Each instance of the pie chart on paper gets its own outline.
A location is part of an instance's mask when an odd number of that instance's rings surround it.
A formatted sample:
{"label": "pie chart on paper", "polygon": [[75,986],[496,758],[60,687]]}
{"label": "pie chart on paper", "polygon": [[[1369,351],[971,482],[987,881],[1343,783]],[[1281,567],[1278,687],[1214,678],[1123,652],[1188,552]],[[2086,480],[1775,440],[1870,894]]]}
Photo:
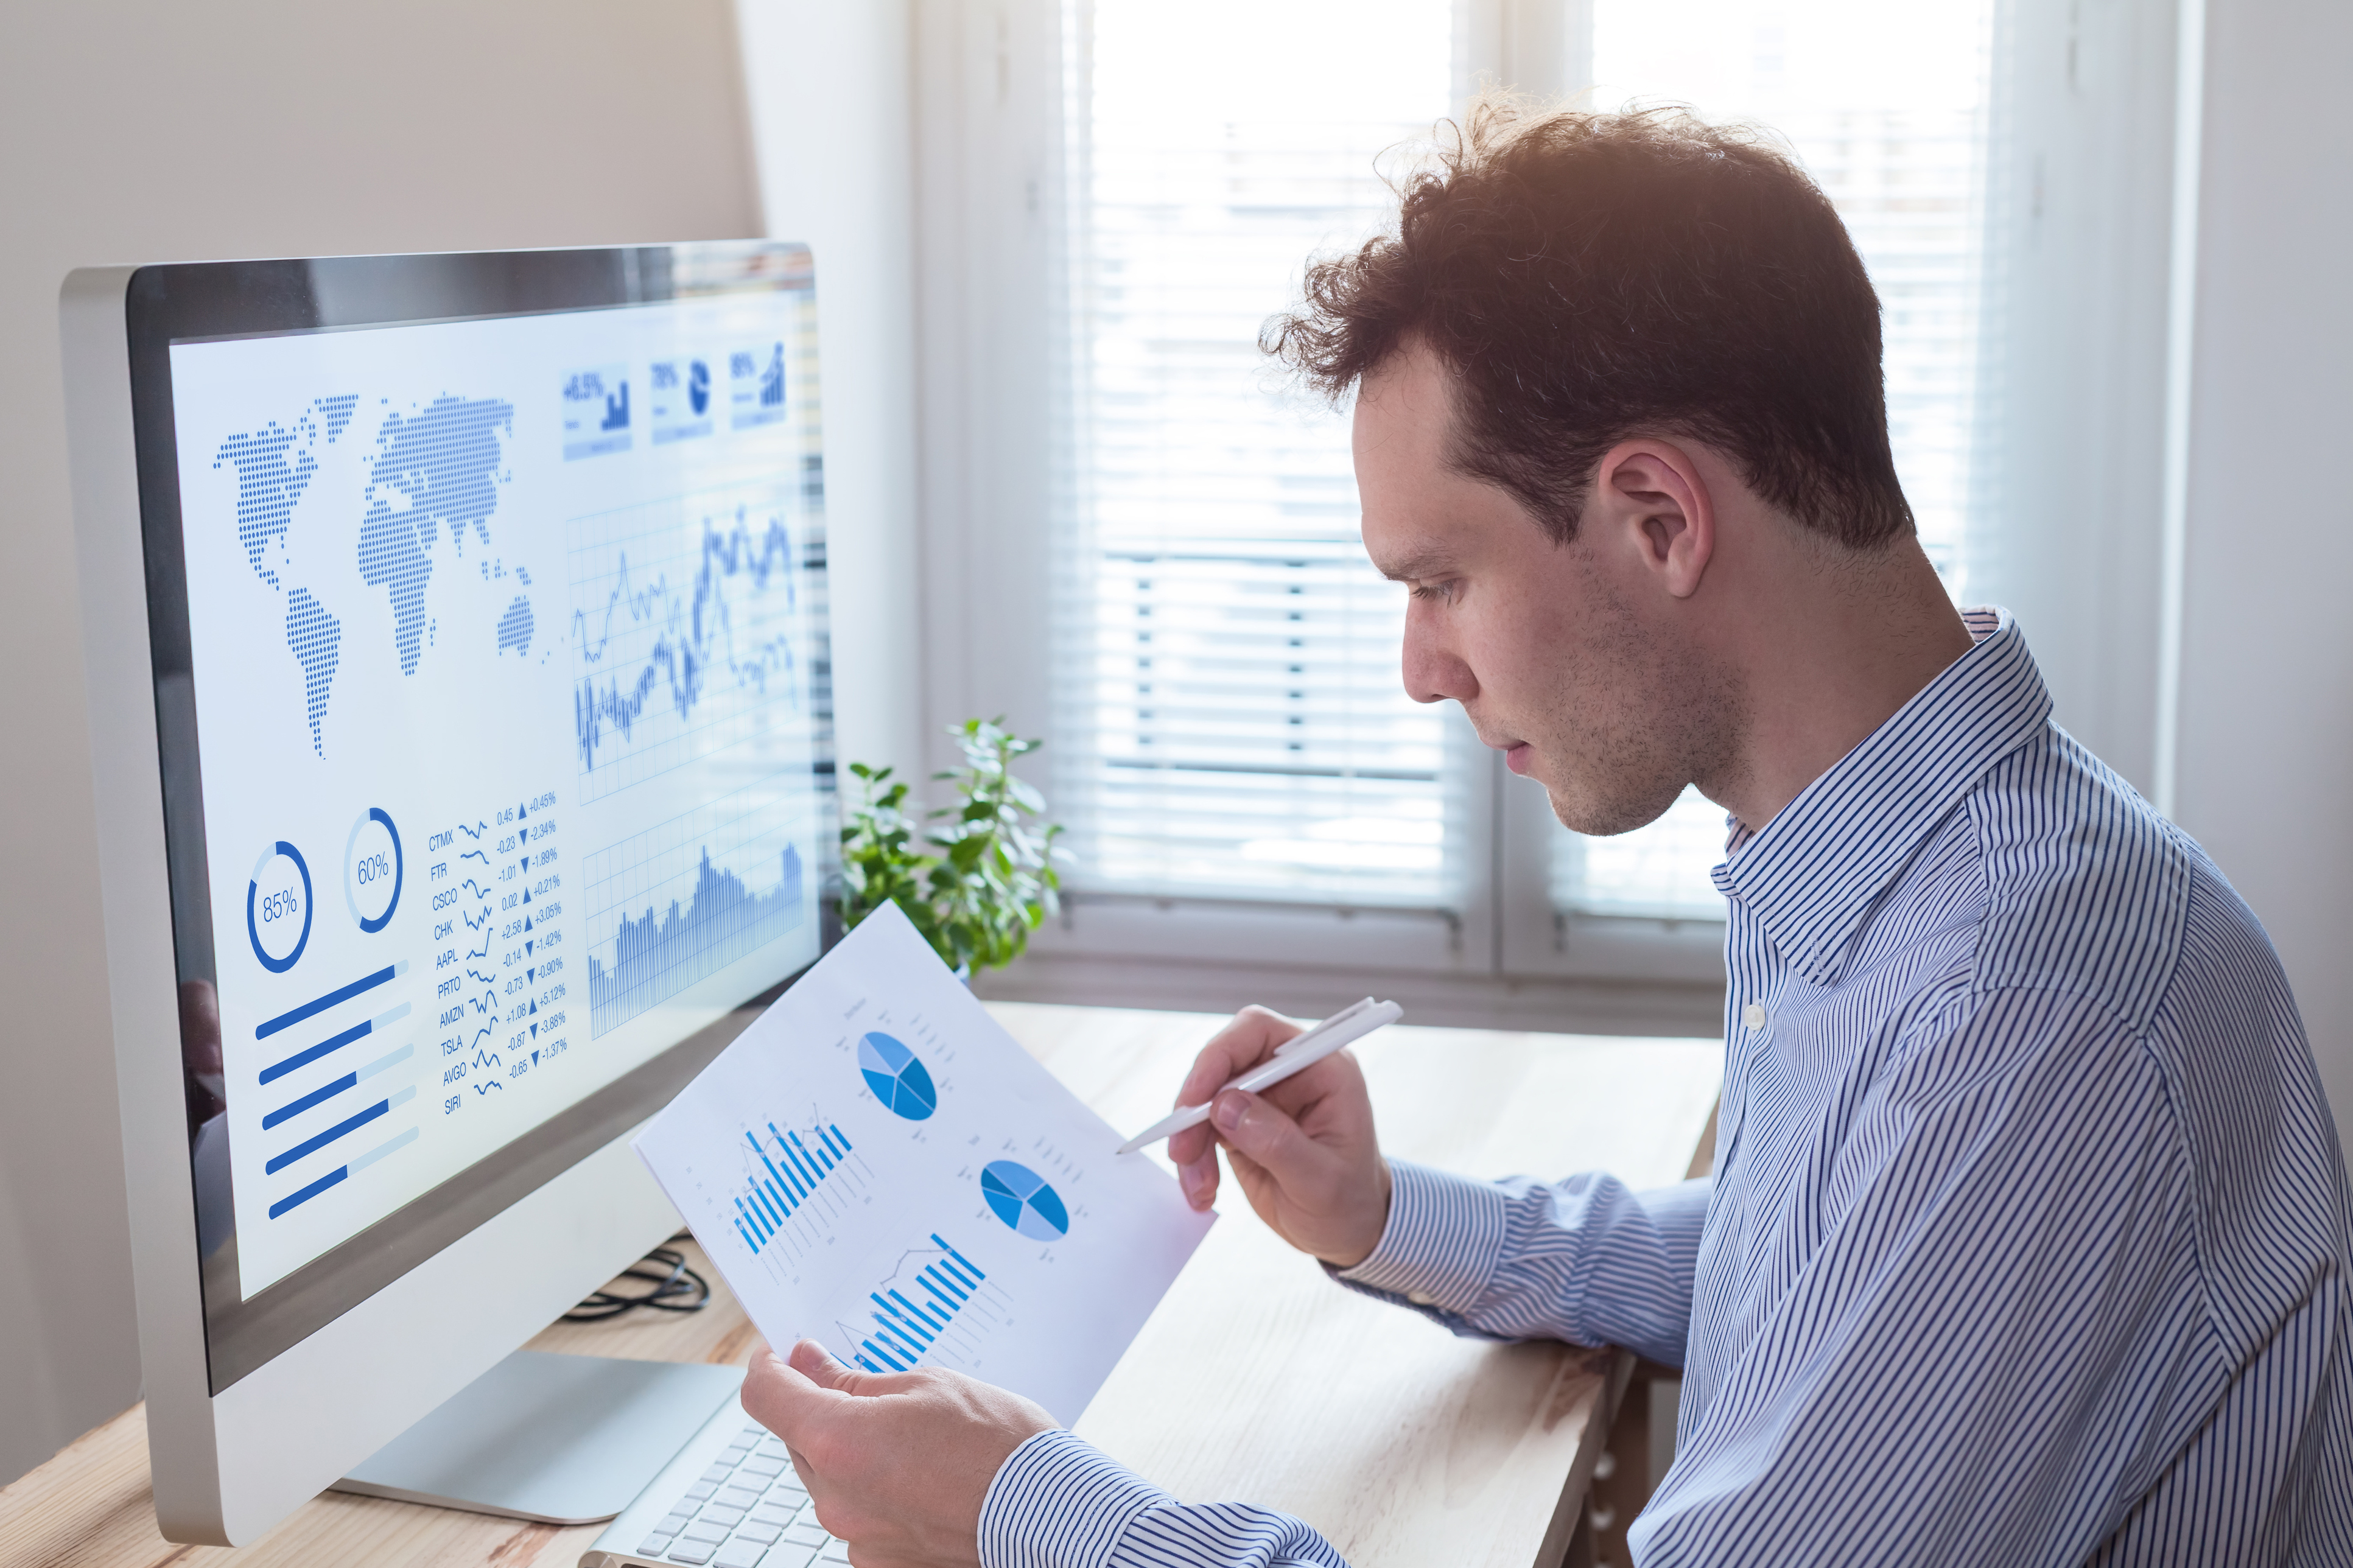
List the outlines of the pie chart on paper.
{"label": "pie chart on paper", "polygon": [[898,1038],[879,1031],[867,1033],[860,1041],[858,1052],[862,1077],[881,1103],[898,1116],[912,1121],[929,1119],[936,1108],[938,1097],[934,1082],[921,1060]]}
{"label": "pie chart on paper", "polygon": [[992,1211],[1008,1226],[1029,1239],[1050,1242],[1066,1236],[1070,1226],[1069,1212],[1057,1194],[1043,1179],[1025,1166],[1011,1161],[995,1161],[985,1167],[980,1179],[983,1194]]}

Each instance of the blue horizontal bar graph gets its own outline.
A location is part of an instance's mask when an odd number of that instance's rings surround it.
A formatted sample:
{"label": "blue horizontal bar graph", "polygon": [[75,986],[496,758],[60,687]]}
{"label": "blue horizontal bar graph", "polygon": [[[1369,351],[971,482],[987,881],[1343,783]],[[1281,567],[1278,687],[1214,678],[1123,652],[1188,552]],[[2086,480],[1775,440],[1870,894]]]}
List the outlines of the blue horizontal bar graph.
{"label": "blue horizontal bar graph", "polygon": [[381,1100],[340,1123],[269,1159],[265,1165],[266,1173],[274,1174],[286,1166],[321,1149],[387,1113],[390,1108],[388,1100]]}
{"label": "blue horizontal bar graph", "polygon": [[346,1179],[349,1173],[348,1167],[338,1167],[284,1198],[273,1203],[269,1209],[269,1217],[274,1219]]}
{"label": "blue horizontal bar graph", "polygon": [[419,1136],[419,1129],[413,1125],[393,1138],[349,1162],[349,1171],[355,1173],[417,1142]]}
{"label": "blue horizontal bar graph", "polygon": [[407,965],[403,962],[382,969],[256,1026],[255,1038],[262,1039],[301,1022],[318,1014],[396,978]]}
{"label": "blue horizontal bar graph", "polygon": [[353,1072],[346,1074],[264,1115],[261,1124],[265,1130],[270,1129],[356,1085],[357,1078]]}
{"label": "blue horizontal bar graph", "polygon": [[902,1371],[915,1365],[971,1298],[985,1275],[935,1233],[930,1238],[944,1255],[918,1269],[913,1280],[913,1295],[895,1285],[886,1285],[870,1293],[871,1329],[859,1342],[863,1353],[853,1357],[867,1372]]}
{"label": "blue horizontal bar graph", "polygon": [[265,1085],[371,1033],[371,1021],[364,1021],[320,1043],[263,1068],[258,1081]]}

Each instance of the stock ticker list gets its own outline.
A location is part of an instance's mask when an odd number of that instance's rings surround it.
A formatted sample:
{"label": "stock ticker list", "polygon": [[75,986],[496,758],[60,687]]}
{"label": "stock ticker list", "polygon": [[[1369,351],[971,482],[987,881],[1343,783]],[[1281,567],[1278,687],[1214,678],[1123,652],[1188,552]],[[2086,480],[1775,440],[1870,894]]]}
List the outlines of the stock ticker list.
{"label": "stock ticker list", "polygon": [[504,1092],[514,1081],[554,1064],[569,1050],[566,963],[563,915],[563,874],[553,791],[434,833],[429,839],[436,1052],[443,1116],[459,1115],[469,1101]]}

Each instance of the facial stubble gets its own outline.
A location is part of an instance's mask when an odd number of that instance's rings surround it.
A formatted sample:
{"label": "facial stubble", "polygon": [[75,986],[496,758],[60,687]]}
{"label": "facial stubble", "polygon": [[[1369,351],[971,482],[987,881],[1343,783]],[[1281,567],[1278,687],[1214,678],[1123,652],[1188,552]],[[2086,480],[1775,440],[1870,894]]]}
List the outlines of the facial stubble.
{"label": "facial stubble", "polygon": [[1543,747],[1554,761],[1544,781],[1555,816],[1572,831],[1599,837],[1624,834],[1659,819],[1692,783],[1719,800],[1736,784],[1749,705],[1741,680],[1687,638],[1645,623],[1612,589],[1601,573],[1588,568],[1583,574],[1587,614],[1573,651],[1555,672],[1548,708],[1557,721]]}

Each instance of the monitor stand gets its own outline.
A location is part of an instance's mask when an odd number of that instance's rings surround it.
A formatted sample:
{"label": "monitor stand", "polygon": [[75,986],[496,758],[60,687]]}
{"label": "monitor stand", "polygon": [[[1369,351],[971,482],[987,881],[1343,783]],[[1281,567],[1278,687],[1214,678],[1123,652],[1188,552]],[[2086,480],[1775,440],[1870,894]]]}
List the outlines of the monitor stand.
{"label": "monitor stand", "polygon": [[721,1407],[735,1399],[745,1373],[742,1368],[515,1351],[329,1489],[554,1524],[580,1524],[607,1520],[620,1513]]}

